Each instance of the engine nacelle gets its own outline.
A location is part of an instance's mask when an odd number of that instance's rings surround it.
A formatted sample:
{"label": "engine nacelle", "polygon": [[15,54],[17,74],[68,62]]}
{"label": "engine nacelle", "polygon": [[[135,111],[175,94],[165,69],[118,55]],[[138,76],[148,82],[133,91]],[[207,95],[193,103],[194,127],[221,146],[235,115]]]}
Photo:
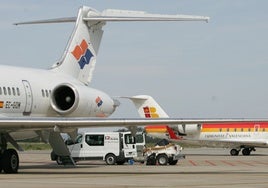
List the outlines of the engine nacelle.
{"label": "engine nacelle", "polygon": [[71,85],[67,83],[57,86],[52,92],[51,99],[51,105],[54,110],[58,113],[62,115],[68,114],[72,112],[76,109],[79,102],[79,95],[77,89],[76,89]]}
{"label": "engine nacelle", "polygon": [[200,133],[201,129],[201,125],[199,124],[181,124],[183,125],[178,125],[178,131],[179,133],[187,135],[196,134]]}
{"label": "engine nacelle", "polygon": [[51,95],[51,105],[54,111],[63,116],[73,116],[102,117],[106,117],[112,114],[117,106],[113,100],[108,95],[103,92],[89,87],[84,85],[74,85],[67,83],[63,83],[54,88]]}

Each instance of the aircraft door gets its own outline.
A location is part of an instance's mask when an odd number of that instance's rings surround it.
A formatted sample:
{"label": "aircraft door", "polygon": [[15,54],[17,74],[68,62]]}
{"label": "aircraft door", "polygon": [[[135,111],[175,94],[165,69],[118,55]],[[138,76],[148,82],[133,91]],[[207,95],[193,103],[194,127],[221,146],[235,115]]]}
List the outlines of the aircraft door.
{"label": "aircraft door", "polygon": [[25,90],[26,101],[25,108],[23,113],[25,114],[29,114],[31,113],[33,100],[32,96],[32,92],[30,84],[27,80],[22,80],[23,85]]}
{"label": "aircraft door", "polygon": [[259,135],[260,127],[260,125],[259,124],[255,124],[254,127],[254,132],[255,136]]}

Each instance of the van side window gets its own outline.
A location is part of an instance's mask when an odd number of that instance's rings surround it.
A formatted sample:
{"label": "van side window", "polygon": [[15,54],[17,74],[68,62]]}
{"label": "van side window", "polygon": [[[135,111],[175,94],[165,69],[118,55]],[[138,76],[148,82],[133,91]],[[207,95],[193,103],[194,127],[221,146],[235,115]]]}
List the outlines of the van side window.
{"label": "van side window", "polygon": [[128,144],[135,144],[135,137],[130,134],[126,134],[125,137],[125,143]]}
{"label": "van side window", "polygon": [[75,144],[83,142],[82,141],[82,139],[83,135],[79,134],[81,135],[78,135],[76,139]]}
{"label": "van side window", "polygon": [[88,145],[93,146],[104,146],[104,135],[86,135],[85,140]]}

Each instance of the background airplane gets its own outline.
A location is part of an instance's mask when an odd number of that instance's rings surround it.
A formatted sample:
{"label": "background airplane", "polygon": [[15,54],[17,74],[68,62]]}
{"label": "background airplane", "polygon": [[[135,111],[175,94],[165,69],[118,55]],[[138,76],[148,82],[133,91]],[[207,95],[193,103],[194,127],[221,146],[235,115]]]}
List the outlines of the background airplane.
{"label": "background airplane", "polygon": [[[103,33],[102,27],[109,21],[208,21],[209,17],[197,16],[148,14],[140,11],[106,10],[99,12],[89,7],[80,7],[77,17],[55,19],[18,23],[15,25],[28,24],[76,22],[74,29],[62,58],[48,70],[14,67],[1,65],[0,84],[0,141],[1,153],[0,170],[9,173],[17,173],[19,166],[19,158],[16,150],[7,148],[7,141],[19,150],[23,149],[17,144],[16,140],[40,136],[43,141],[48,141],[57,155],[64,156],[69,159],[70,164],[74,164],[68,149],[65,145],[60,133],[68,133],[73,139],[77,136],[77,127],[108,126],[115,126],[142,125],[147,124],[148,120],[134,119],[107,119],[115,110],[120,103],[102,91],[89,87],[92,77],[101,40]],[[159,124],[161,121],[151,121],[151,123]],[[170,122],[170,120],[163,120],[162,122]]]}
{"label": "background airplane", "polygon": [[[238,155],[241,149],[243,155],[250,155],[253,150],[254,152],[256,147],[268,147],[268,122],[257,122],[249,121],[251,122],[244,121],[246,122],[231,122],[211,123],[185,124],[171,125],[153,126],[153,125],[144,127],[147,134],[155,137],[164,138],[183,143],[183,142],[188,143],[205,146],[215,146],[226,147],[231,148],[230,153],[232,155]],[[127,97],[123,97],[130,99],[135,105],[137,109],[140,116],[147,118],[167,118],[169,117],[166,113],[161,107],[151,96],[145,95],[136,95],[138,96]]]}

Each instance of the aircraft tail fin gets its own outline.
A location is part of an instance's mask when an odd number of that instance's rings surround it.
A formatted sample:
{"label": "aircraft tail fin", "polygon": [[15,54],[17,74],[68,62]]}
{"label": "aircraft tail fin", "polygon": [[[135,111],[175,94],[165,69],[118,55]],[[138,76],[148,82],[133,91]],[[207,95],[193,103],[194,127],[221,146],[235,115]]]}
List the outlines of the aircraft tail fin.
{"label": "aircraft tail fin", "polygon": [[121,97],[123,98],[127,98],[131,100],[134,104],[137,109],[139,114],[141,117],[150,118],[167,118],[169,117],[159,104],[153,99],[153,97],[146,95],[136,95],[138,96],[126,97]]}
{"label": "aircraft tail fin", "polygon": [[208,21],[209,17],[200,16],[182,15],[171,15],[149,14],[145,12],[138,11],[114,10],[109,9],[102,12],[99,12],[89,7],[84,6],[79,9],[77,17],[64,18],[44,20],[17,23],[14,25],[31,24],[56,23],[72,22],[76,22],[74,30],[71,36],[66,49],[60,61],[53,65],[52,69],[53,71],[65,73],[74,77],[78,79],[85,84],[89,84],[91,81],[96,62],[96,57],[98,53],[99,48],[103,33],[102,27],[106,24],[107,21]]}
{"label": "aircraft tail fin", "polygon": [[[140,117],[151,118],[167,118],[169,117],[159,104],[150,96],[146,95],[136,95],[138,96],[126,97],[121,97],[123,98],[127,98],[131,100],[134,104],[137,109],[140,116]],[[164,138],[169,139],[176,140],[180,140],[183,138],[179,136],[178,136],[172,128],[168,125],[155,126],[153,125],[147,125],[145,128],[146,133],[154,137]]]}

